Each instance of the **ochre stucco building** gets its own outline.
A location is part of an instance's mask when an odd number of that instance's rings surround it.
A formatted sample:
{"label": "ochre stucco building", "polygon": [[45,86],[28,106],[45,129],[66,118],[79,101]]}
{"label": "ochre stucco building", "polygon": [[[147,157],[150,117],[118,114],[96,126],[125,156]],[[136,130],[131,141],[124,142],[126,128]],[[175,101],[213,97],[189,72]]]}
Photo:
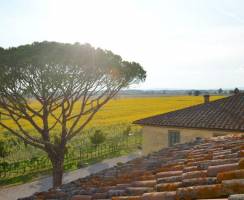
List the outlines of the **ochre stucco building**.
{"label": "ochre stucco building", "polygon": [[229,134],[244,133],[244,93],[240,93],[225,98],[209,102],[209,95],[204,95],[204,104],[197,105],[182,109],[167,113],[146,118],[135,121],[134,124],[142,125],[143,145],[142,147],[144,155],[173,145],[179,143],[183,143],[191,141],[197,138],[207,138]]}

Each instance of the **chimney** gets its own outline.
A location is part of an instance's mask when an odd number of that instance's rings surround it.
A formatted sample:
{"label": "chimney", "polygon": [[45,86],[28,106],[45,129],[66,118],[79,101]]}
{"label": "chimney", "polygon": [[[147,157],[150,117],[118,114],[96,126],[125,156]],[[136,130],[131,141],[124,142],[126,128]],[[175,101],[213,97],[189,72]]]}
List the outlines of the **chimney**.
{"label": "chimney", "polygon": [[209,103],[210,99],[210,95],[208,94],[206,94],[202,97],[204,97],[204,103]]}

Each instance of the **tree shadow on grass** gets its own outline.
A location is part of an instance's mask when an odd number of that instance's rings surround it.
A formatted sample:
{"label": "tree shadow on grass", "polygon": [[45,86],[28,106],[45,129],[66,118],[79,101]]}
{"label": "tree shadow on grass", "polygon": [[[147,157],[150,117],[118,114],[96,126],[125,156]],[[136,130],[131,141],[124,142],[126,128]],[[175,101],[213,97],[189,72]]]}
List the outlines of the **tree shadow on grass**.
{"label": "tree shadow on grass", "polygon": [[33,179],[34,176],[32,174],[28,174],[26,175],[21,175],[19,176],[6,179],[4,179],[0,180],[0,186],[9,185],[15,184],[18,183],[24,183],[28,182]]}
{"label": "tree shadow on grass", "polygon": [[46,175],[50,173],[50,170],[44,170],[46,171],[41,171],[40,173],[40,171],[32,173],[30,173],[26,174],[13,177],[10,178],[0,179],[0,186],[11,186],[27,183],[32,181],[43,176],[44,175]]}

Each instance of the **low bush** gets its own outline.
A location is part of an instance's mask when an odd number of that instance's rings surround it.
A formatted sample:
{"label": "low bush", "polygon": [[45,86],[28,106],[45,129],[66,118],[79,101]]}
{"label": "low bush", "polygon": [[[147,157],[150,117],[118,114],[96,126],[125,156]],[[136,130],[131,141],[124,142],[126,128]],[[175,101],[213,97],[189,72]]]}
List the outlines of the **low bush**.
{"label": "low bush", "polygon": [[91,136],[90,135],[90,140],[93,145],[98,146],[98,145],[103,143],[106,139],[105,135],[104,134],[101,130],[96,130],[94,134]]}

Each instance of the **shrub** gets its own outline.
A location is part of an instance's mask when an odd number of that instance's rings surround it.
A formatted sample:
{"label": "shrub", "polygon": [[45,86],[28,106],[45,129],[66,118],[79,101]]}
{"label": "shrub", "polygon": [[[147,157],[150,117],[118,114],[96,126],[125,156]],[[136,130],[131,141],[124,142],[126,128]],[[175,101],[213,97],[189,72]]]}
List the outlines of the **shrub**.
{"label": "shrub", "polygon": [[125,163],[120,162],[119,163],[118,161],[117,166],[121,166]]}
{"label": "shrub", "polygon": [[2,141],[0,141],[0,157],[3,158],[7,157],[9,153],[6,143]]}
{"label": "shrub", "polygon": [[103,143],[104,142],[106,138],[102,131],[100,130],[96,130],[94,134],[91,136],[90,135],[90,139],[91,143],[95,145],[96,146]]}
{"label": "shrub", "polygon": [[123,136],[130,136],[131,132],[131,126],[128,126],[123,132]]}
{"label": "shrub", "polygon": [[77,164],[77,168],[80,168],[78,169],[82,168],[87,167],[89,164],[82,161],[79,161]]}

